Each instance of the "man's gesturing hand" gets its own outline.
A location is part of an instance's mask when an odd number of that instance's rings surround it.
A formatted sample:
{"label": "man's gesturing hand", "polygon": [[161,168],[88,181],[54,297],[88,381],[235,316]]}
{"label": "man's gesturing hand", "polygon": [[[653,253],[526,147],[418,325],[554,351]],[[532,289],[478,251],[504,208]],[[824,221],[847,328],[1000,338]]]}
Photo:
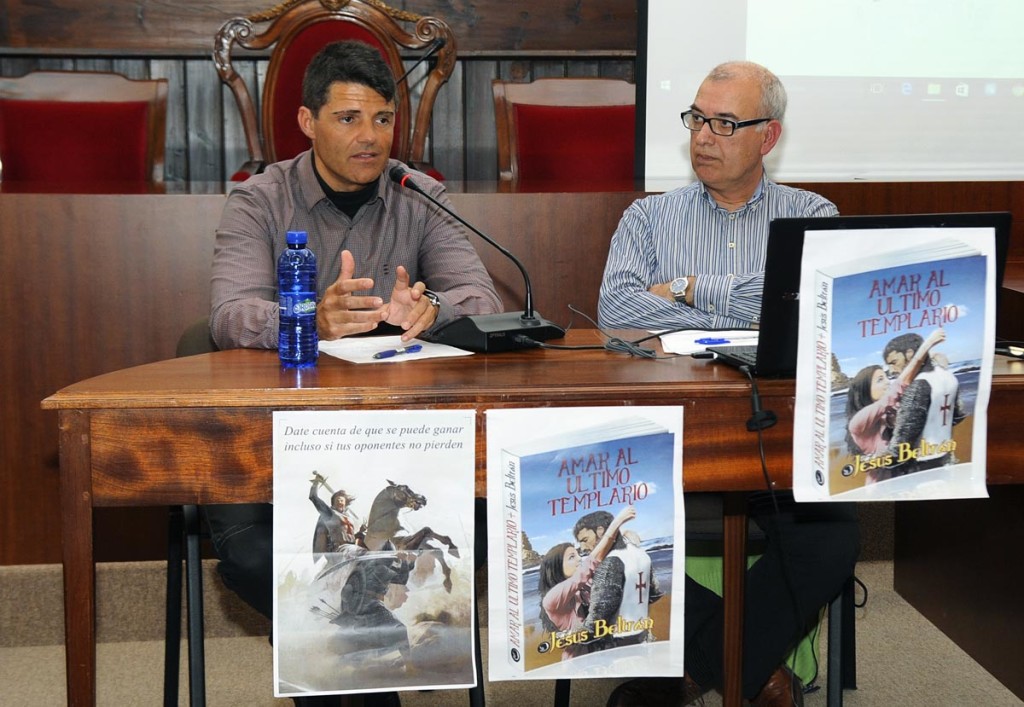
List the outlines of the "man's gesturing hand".
{"label": "man's gesturing hand", "polygon": [[396,270],[397,279],[387,310],[386,321],[390,324],[400,326],[404,331],[400,339],[407,341],[414,338],[434,324],[438,310],[423,293],[426,289],[424,282],[417,282],[411,286],[409,274],[404,266],[398,266]]}
{"label": "man's gesturing hand", "polygon": [[354,258],[349,250],[343,250],[341,254],[341,265],[338,279],[328,287],[317,308],[317,324],[319,339],[324,340],[332,340],[351,335],[370,331],[374,329],[387,317],[388,309],[381,298],[372,296],[359,296],[352,293],[372,289],[374,282],[372,278],[354,278],[355,266]]}

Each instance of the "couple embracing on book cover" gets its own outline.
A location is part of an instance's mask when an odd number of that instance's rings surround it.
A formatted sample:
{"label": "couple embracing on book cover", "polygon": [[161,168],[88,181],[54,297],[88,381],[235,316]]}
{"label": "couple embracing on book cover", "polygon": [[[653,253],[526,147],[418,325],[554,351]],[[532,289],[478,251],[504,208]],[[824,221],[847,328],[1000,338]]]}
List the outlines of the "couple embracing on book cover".
{"label": "couple embracing on book cover", "polygon": [[995,309],[994,235],[990,228],[894,228],[844,232],[871,256],[848,259],[836,245],[837,230],[805,233],[800,290],[815,294],[800,301],[800,337],[794,417],[794,494],[801,501],[985,497],[986,408],[991,384]]}
{"label": "couple embracing on book cover", "polygon": [[683,568],[682,548],[675,544],[682,523],[681,488],[682,408],[669,406],[637,408],[574,408],[571,415],[557,409],[505,410],[488,412],[489,522],[503,546],[492,551],[506,560],[491,565],[492,608],[491,673],[499,679],[675,674],[681,665]]}

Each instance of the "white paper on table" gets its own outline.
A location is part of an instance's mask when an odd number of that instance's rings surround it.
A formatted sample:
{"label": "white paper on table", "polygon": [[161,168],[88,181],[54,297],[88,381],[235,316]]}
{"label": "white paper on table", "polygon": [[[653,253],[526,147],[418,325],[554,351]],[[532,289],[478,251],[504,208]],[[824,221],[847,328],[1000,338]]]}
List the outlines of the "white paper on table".
{"label": "white paper on table", "polygon": [[[683,354],[690,354],[706,350],[708,346],[731,345],[756,345],[758,341],[758,331],[749,329],[733,330],[710,330],[693,329],[667,333],[660,336],[662,346],[666,353]],[[710,344],[697,342],[704,339],[725,340]]]}
{"label": "white paper on table", "polygon": [[[390,336],[366,337],[347,337],[331,341],[319,341],[319,349],[322,353],[354,363],[396,363],[434,358],[464,356],[471,356],[473,352],[446,345],[415,339],[403,342],[398,334]],[[374,354],[383,351],[408,347],[416,344],[423,346],[419,352],[399,354],[388,358],[377,359],[373,358]]]}

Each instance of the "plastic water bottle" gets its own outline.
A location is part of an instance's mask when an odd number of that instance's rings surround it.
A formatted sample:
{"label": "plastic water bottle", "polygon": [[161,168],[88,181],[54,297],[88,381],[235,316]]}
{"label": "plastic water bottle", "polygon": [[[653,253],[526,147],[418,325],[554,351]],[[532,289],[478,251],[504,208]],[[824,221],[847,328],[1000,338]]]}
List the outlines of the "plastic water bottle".
{"label": "plastic water bottle", "polygon": [[307,233],[303,231],[287,231],[287,248],[279,257],[277,266],[279,302],[279,358],[285,367],[307,367],[315,365],[318,357],[318,339],[316,325],[316,283],[317,271],[316,256],[307,246]]}

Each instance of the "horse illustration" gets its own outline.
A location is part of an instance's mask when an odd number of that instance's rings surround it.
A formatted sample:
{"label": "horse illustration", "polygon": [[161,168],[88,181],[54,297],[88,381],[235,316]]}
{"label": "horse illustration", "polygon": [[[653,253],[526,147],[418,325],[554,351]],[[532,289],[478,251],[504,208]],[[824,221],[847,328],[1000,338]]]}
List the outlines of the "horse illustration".
{"label": "horse illustration", "polygon": [[[382,553],[421,552],[420,557],[432,557],[441,567],[444,578],[443,585],[446,591],[452,591],[451,569],[444,559],[444,550],[431,543],[436,542],[445,545],[448,553],[454,557],[459,558],[459,550],[450,537],[436,533],[428,526],[409,534],[403,534],[405,530],[398,517],[402,510],[419,510],[427,504],[426,497],[415,492],[406,485],[387,480],[388,484],[374,497],[364,530],[357,534],[358,544],[346,546],[348,557],[330,565],[321,572],[318,578],[322,578],[340,571],[347,577],[353,570],[352,563],[359,563],[372,557],[380,558]],[[354,558],[350,552],[358,553]],[[370,556],[362,556],[368,552]]]}
{"label": "horse illustration", "polygon": [[397,516],[402,509],[418,510],[427,504],[426,497],[415,492],[406,485],[387,480],[389,484],[374,497],[362,542],[368,550],[430,551],[442,568],[445,589],[450,593],[452,585],[450,568],[444,559],[444,552],[430,542],[434,541],[445,545],[448,553],[457,558],[459,557],[459,550],[450,537],[436,533],[428,525],[408,535],[401,534],[404,530]]}

